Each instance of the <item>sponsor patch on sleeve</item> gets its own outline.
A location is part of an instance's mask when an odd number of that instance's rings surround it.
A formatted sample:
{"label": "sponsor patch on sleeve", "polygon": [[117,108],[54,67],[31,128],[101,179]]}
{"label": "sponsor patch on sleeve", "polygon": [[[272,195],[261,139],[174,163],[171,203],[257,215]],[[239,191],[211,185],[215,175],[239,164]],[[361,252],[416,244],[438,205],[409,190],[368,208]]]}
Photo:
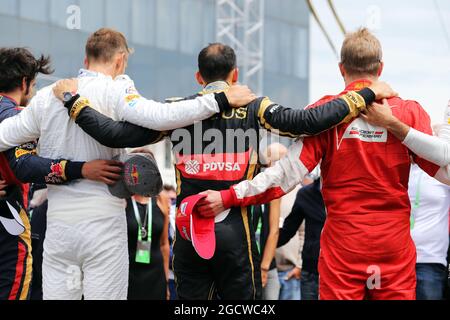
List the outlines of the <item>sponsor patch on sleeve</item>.
{"label": "sponsor patch on sleeve", "polygon": [[18,147],[16,147],[15,151],[15,155],[16,159],[21,157],[27,154],[36,154],[36,145],[33,143],[26,143]]}
{"label": "sponsor patch on sleeve", "polygon": [[46,183],[59,184],[60,184],[64,183],[67,179],[65,175],[65,168],[67,161],[60,161],[62,162],[52,163],[50,168],[50,172],[45,178]]}
{"label": "sponsor patch on sleeve", "polygon": [[129,86],[131,87],[126,88],[125,93],[128,95],[139,95],[139,93],[135,87],[133,86]]}
{"label": "sponsor patch on sleeve", "polygon": [[125,97],[125,101],[130,107],[134,107],[138,100],[141,96],[137,94],[130,94],[126,96]]}

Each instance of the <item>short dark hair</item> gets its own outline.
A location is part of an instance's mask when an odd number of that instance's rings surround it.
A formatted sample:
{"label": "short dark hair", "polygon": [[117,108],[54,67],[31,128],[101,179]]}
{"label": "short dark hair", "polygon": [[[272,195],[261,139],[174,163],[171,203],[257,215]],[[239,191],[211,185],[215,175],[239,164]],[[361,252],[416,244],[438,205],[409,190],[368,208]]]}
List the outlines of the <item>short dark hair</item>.
{"label": "short dark hair", "polygon": [[50,74],[54,71],[50,67],[50,57],[42,55],[38,58],[35,58],[29,50],[25,48],[0,48],[0,91],[5,93],[10,92],[20,87],[24,78],[26,79],[27,87],[29,87],[31,83],[36,77],[38,73],[46,74]]}
{"label": "short dark hair", "polygon": [[106,63],[111,61],[115,54],[121,51],[128,53],[132,53],[132,49],[129,48],[126,37],[120,32],[113,29],[107,28],[101,28],[89,36],[88,41],[87,39],[85,50],[86,56],[89,61],[97,61]]}
{"label": "short dark hair", "polygon": [[212,82],[220,80],[225,80],[226,78],[233,69],[236,68],[236,56],[234,50],[230,46],[219,43],[212,43],[200,51],[198,58],[198,65],[200,74],[206,82]]}
{"label": "short dark hair", "polygon": [[163,186],[163,190],[166,191],[172,191],[176,192],[176,191],[175,187],[171,185],[166,184]]}

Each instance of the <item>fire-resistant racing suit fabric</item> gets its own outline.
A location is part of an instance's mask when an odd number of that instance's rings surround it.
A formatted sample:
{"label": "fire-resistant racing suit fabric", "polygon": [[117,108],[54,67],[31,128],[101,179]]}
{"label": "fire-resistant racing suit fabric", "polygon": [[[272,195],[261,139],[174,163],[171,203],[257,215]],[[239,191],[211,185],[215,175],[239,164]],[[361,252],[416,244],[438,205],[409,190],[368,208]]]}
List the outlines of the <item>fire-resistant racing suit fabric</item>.
{"label": "fire-resistant racing suit fabric", "polygon": [[[271,130],[276,123],[280,130],[279,134],[290,136],[318,133],[338,124],[348,118],[353,102],[343,98],[334,100],[316,109],[307,111],[285,108],[272,102],[268,98],[262,97],[243,108],[229,110],[194,125],[173,131],[170,135],[176,160],[178,204],[186,197],[208,189],[220,190],[246,179],[252,178],[259,170],[258,156],[259,152],[260,129],[265,128]],[[247,207],[236,207],[223,214],[223,220],[216,224],[216,253],[210,261],[203,260],[197,255],[191,243],[185,240],[178,233],[174,247],[173,267],[176,276],[179,299],[211,299],[218,296],[223,299],[261,299],[261,284],[259,268],[260,259],[258,254],[250,215]],[[96,139],[108,146],[121,147],[139,146],[157,141],[162,138],[162,134],[125,122],[114,121],[90,108],[84,108],[75,119],[77,124]],[[362,108],[374,100],[373,92],[366,90],[360,94],[352,93]],[[225,83],[215,83],[208,86],[205,90],[194,97],[201,96],[224,88]],[[255,139],[237,138],[240,144],[233,140],[239,129]]]}
{"label": "fire-resistant racing suit fabric", "polygon": [[[44,299],[57,296],[61,299],[69,299],[80,296],[79,292],[68,292],[65,288],[67,277],[67,270],[74,266],[83,272],[81,287],[74,286],[72,290],[82,290],[84,296],[102,299],[126,299],[128,275],[128,257],[126,242],[126,221],[122,219],[125,232],[111,238],[110,223],[102,222],[125,217],[125,201],[112,196],[105,184],[87,180],[81,180],[65,185],[48,185],[48,235],[45,240],[44,246],[47,252],[44,256],[43,273],[48,275],[43,279]],[[0,150],[4,151],[21,144],[39,139],[39,156],[51,158],[65,158],[70,160],[87,161],[98,159],[110,159],[124,151],[103,146],[89,136],[67,117],[67,111],[53,94],[51,85],[38,91],[28,106],[21,113],[2,122],[0,129]],[[195,121],[207,118],[222,110],[224,106],[219,97],[209,94],[190,100],[169,104],[160,103],[141,97],[137,91],[132,80],[125,74],[114,79],[103,74],[81,69],[78,79],[79,93],[90,99],[97,110],[117,120],[135,121],[142,125],[159,130],[167,130],[194,123]],[[79,246],[79,250],[83,250],[97,262],[84,260],[82,252],[71,252],[76,244],[75,235],[82,235],[89,238],[82,241],[99,244],[93,247]],[[87,233],[82,230],[74,231],[90,221],[95,225],[95,232]],[[73,231],[70,233],[59,233],[51,228],[57,227]],[[117,272],[121,274],[109,274],[104,277],[96,277],[103,272]],[[105,256],[103,248],[116,248]],[[58,257],[52,257],[51,252],[59,253],[66,252]],[[115,266],[121,262],[123,267],[105,268],[105,266]],[[60,243],[73,243],[61,248]],[[94,247],[98,250],[97,254],[91,253]],[[74,253],[80,260],[73,260]],[[60,238],[51,238],[59,234]]]}
{"label": "fire-resistant racing suit fabric", "polygon": [[437,137],[428,135],[411,128],[403,142],[409,149],[419,156],[440,166],[445,166],[450,164],[450,104],[445,107],[443,123],[438,126],[436,132],[433,133],[439,137]]}
{"label": "fire-resistant racing suit fabric", "polygon": [[[410,204],[408,196],[408,181],[411,162],[410,158],[431,176],[449,179],[449,166],[441,168],[412,154],[401,142],[383,128],[371,126],[362,119],[358,118],[348,124],[343,124],[329,131],[313,137],[308,137],[298,141],[291,147],[287,156],[251,181],[245,181],[221,193],[226,207],[243,206],[259,203],[264,203],[287,193],[321,162],[322,180],[322,191],[327,210],[327,219],[322,233],[319,263],[320,283],[320,299],[415,299],[415,247],[410,235]],[[394,115],[403,122],[419,131],[431,134],[430,120],[428,115],[417,102],[393,98],[388,100]],[[370,84],[366,81],[356,81],[348,86],[345,91],[359,89]],[[312,107],[334,98],[334,96],[326,96]]]}
{"label": "fire-resistant racing suit fabric", "polygon": [[[81,171],[83,162],[73,162],[65,160],[53,160],[40,157],[36,155],[36,142],[30,142],[6,151],[0,154],[0,169],[1,179],[8,183],[7,196],[0,199],[0,216],[7,218],[11,218],[10,206],[18,212],[25,228],[24,232],[19,235],[10,235],[0,221],[0,300],[9,299],[28,299],[32,273],[31,236],[29,218],[26,212],[27,199],[26,195],[28,182],[55,184],[60,184],[82,178]],[[13,99],[0,94],[0,122],[21,112],[21,109]]]}

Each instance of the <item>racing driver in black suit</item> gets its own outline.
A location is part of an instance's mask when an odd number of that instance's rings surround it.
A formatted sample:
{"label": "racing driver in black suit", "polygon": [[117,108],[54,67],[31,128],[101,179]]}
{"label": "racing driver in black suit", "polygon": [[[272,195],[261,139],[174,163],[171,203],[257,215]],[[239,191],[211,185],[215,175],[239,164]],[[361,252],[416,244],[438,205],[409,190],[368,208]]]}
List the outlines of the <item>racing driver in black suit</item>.
{"label": "racing driver in black suit", "polygon": [[[375,100],[396,95],[386,83],[377,82],[370,87],[357,92],[350,92],[317,108],[306,110],[287,108],[273,102],[267,97],[258,98],[245,107],[237,109],[229,109],[208,119],[187,127],[168,132],[158,132],[129,123],[110,119],[89,106],[83,105],[83,109],[73,110],[77,105],[76,101],[84,98],[77,95],[65,104],[76,123],[87,133],[104,145],[113,148],[136,147],[157,142],[166,136],[170,137],[176,162],[175,166],[177,182],[177,206],[186,197],[209,189],[216,190],[226,189],[239,182],[253,177],[260,171],[259,153],[260,129],[266,129],[283,136],[296,137],[303,135],[314,135],[354,118]],[[250,217],[251,207],[233,208],[216,217],[215,233],[216,237],[216,251],[211,260],[205,260],[197,255],[190,241],[184,240],[177,231],[174,247],[173,265],[179,299],[202,300],[218,298],[229,300],[244,300],[261,299],[261,282],[259,256]],[[197,80],[204,88],[197,96],[213,92],[224,91],[239,79],[235,53],[231,47],[218,43],[214,43],[203,49],[199,54]],[[76,80],[64,80],[55,87],[55,95],[62,100],[65,92],[76,92],[77,88]],[[175,101],[184,99],[171,99]]]}

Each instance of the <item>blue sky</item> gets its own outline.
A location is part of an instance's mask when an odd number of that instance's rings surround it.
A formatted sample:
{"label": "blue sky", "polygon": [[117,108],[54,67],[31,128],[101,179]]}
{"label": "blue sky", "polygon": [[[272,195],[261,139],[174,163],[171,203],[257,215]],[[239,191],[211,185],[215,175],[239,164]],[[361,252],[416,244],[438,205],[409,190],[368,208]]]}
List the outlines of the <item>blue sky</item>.
{"label": "blue sky", "polygon": [[[443,22],[439,17],[433,0],[333,0],[339,14],[347,30],[355,30],[361,26],[369,25],[383,44],[385,68],[381,79],[388,82],[400,93],[401,98],[415,100],[425,108],[432,118],[432,122],[439,122],[443,119],[444,109],[450,99],[450,44],[446,39],[442,24],[444,24],[450,35],[450,0],[436,0],[443,16]],[[338,60],[326,41],[314,19],[311,16],[311,64],[310,75],[311,79],[310,100],[315,101],[325,94],[341,92],[344,85],[337,66]],[[313,2],[322,21],[339,51],[343,40],[343,36],[338,27],[325,0],[314,0]]]}

